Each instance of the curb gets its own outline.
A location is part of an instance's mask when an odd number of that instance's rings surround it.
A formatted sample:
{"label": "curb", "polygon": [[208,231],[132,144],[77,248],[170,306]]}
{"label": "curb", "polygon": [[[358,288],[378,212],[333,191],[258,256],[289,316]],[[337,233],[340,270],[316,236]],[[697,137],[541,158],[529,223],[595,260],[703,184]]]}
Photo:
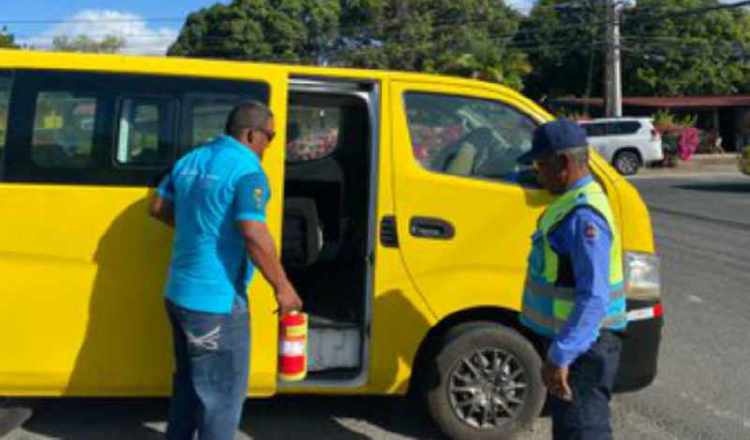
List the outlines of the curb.
{"label": "curb", "polygon": [[738,155],[735,153],[727,153],[725,154],[698,154],[693,156],[690,161],[684,162],[680,161],[680,166],[687,165],[693,166],[710,165],[737,165]]}
{"label": "curb", "polygon": [[661,166],[646,168],[649,170],[660,172],[669,172],[682,170],[689,171],[699,171],[706,168],[727,167],[731,167],[735,170],[737,169],[738,157],[736,154],[731,153],[729,154],[704,154],[694,155],[690,160],[686,161],[678,160],[676,167],[661,167]]}

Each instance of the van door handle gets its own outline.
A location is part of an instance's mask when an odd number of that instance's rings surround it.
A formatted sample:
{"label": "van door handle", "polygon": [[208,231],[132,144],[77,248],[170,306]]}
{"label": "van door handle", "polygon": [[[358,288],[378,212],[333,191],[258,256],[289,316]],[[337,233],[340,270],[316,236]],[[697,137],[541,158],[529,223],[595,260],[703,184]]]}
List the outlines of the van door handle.
{"label": "van door handle", "polygon": [[455,227],[449,222],[439,218],[423,217],[412,217],[410,223],[410,232],[413,237],[424,238],[448,240],[453,238],[455,235]]}

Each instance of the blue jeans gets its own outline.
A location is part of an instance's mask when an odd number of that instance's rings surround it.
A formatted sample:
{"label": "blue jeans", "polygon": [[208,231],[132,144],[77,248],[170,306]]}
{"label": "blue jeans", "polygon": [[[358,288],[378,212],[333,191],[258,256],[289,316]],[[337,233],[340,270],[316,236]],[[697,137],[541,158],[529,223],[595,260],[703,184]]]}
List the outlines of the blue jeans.
{"label": "blue jeans", "polygon": [[581,355],[571,364],[569,372],[569,383],[573,393],[573,402],[563,401],[551,395],[549,396],[553,422],[553,440],[612,440],[609,404],[618,366],[622,342],[618,336],[609,331],[602,331],[599,338],[588,351]]}
{"label": "blue jeans", "polygon": [[242,302],[235,300],[231,313],[224,314],[197,312],[180,307],[166,299],[166,308],[172,328],[175,354],[175,372],[173,378],[173,393],[170,405],[167,431],[166,436],[168,440],[193,440],[196,433],[199,440],[233,440],[237,430],[248,386],[250,335],[248,310]]}

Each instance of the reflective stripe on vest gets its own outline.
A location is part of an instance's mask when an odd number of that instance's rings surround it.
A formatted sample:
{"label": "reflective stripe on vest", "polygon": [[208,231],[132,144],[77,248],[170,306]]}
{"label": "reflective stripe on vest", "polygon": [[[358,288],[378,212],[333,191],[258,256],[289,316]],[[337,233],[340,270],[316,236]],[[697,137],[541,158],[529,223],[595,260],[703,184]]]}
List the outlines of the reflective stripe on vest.
{"label": "reflective stripe on vest", "polygon": [[532,251],[530,255],[521,318],[522,322],[537,333],[552,337],[562,328],[573,310],[575,298],[575,288],[558,285],[560,258],[550,245],[548,237],[557,225],[576,209],[583,206],[591,208],[601,215],[608,223],[612,236],[609,277],[610,291],[607,314],[602,323],[602,327],[614,330],[621,330],[625,328],[627,319],[626,310],[626,301],[623,289],[622,254],[620,239],[607,198],[599,184],[594,181],[584,186],[567,192],[552,203],[540,218],[538,228],[533,237]]}
{"label": "reflective stripe on vest", "polygon": [[[560,287],[534,281],[530,279],[527,279],[525,287],[526,290],[530,290],[538,295],[553,299],[557,298],[569,301],[575,301],[575,288],[571,287]],[[610,291],[610,300],[616,300],[622,296],[624,296],[624,288],[613,290]]]}

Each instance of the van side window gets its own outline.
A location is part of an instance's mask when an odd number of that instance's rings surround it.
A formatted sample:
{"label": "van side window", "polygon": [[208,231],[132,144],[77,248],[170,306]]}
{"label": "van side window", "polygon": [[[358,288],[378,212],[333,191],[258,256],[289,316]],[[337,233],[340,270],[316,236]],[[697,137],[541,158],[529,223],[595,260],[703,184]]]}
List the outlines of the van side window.
{"label": "van side window", "polygon": [[95,95],[56,91],[41,91],[37,94],[34,118],[31,147],[31,159],[37,166],[45,168],[70,168],[81,169],[91,167],[94,161],[93,149],[94,143],[94,123],[97,107],[97,99]]}
{"label": "van side window", "polygon": [[156,97],[144,97],[122,99],[119,106],[119,123],[116,155],[115,159],[118,165],[149,167],[157,167],[169,164],[173,158],[175,143],[174,116],[176,104],[173,99]]}
{"label": "van side window", "polygon": [[323,158],[333,153],[337,146],[342,118],[342,107],[323,103],[315,105],[304,105],[291,103],[289,109],[289,120],[287,131],[286,160],[290,162],[298,162]]}
{"label": "van side window", "polygon": [[187,144],[188,150],[224,134],[227,117],[235,105],[254,98],[250,95],[244,94],[225,94],[191,93],[185,96],[186,103],[187,133],[189,138]]}
{"label": "van side window", "polygon": [[9,115],[9,107],[12,83],[12,78],[10,72],[0,72],[0,161],[2,161],[4,157],[4,152]]}
{"label": "van side window", "polygon": [[405,104],[414,156],[422,166],[429,170],[453,175],[511,181],[517,181],[518,174],[528,168],[517,164],[518,157],[530,149],[535,123],[532,119],[509,106],[500,102],[476,98],[424,93],[406,93]]}
{"label": "van side window", "polygon": [[[77,185],[108,185],[155,186],[172,164],[179,152],[186,152],[193,144],[193,138],[213,136],[223,132],[225,120],[232,106],[242,100],[253,99],[266,103],[270,94],[270,86],[262,82],[240,81],[208,78],[92,72],[65,71],[50,69],[27,70],[21,69],[14,72],[11,98],[8,111],[13,117],[7,132],[8,146],[5,152],[4,180],[11,182],[32,182]],[[194,98],[218,95],[222,100],[206,99],[199,101]],[[6,82],[0,82],[1,91]]]}

